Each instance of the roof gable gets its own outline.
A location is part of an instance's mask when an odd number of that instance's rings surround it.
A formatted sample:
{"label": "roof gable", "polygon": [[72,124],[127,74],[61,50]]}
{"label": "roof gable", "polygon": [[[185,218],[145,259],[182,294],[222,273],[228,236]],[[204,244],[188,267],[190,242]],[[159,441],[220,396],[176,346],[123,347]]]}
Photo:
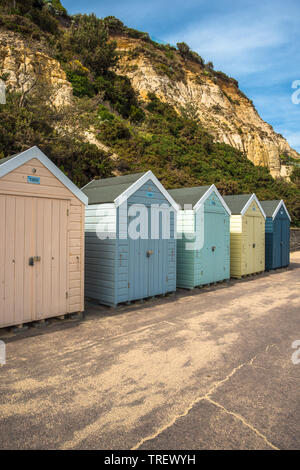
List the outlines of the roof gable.
{"label": "roof gable", "polygon": [[183,209],[185,205],[191,205],[196,212],[202,203],[203,204],[210,195],[215,192],[227,213],[231,216],[231,211],[221,195],[215,185],[208,186],[202,186],[187,188],[181,188],[168,191],[171,195],[181,207]]}
{"label": "roof gable", "polygon": [[224,199],[226,203],[229,207],[232,213],[232,215],[244,215],[254,200],[257,204],[264,218],[266,218],[266,215],[256,195],[253,193],[252,195],[250,194],[235,195],[229,196],[224,196]]}
{"label": "roof gable", "polygon": [[117,207],[121,204],[133,194],[145,183],[149,180],[151,180],[166,198],[176,211],[178,209],[178,205],[168,192],[151,171],[146,171],[148,172],[128,175],[125,175],[109,178],[94,180],[84,187],[82,191],[88,196],[89,204],[99,204],[113,202]]}
{"label": "roof gable", "polygon": [[274,219],[282,207],[285,211],[290,221],[291,221],[291,218],[283,200],[267,200],[261,202],[263,208],[265,212],[267,217]]}
{"label": "roof gable", "polygon": [[80,200],[87,206],[88,199],[84,193],[51,161],[37,146],[34,146],[25,151],[0,160],[0,178],[4,176],[13,171],[27,162],[35,158],[37,159],[65,186]]}

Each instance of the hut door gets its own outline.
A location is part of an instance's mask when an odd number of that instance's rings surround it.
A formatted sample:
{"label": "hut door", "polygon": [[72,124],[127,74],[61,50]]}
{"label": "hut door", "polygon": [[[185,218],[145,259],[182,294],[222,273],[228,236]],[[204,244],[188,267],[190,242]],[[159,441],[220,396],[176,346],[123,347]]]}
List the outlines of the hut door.
{"label": "hut door", "polygon": [[274,221],[273,238],[274,236],[274,263],[273,268],[279,268],[282,266],[283,256],[283,238],[282,238],[284,230],[283,225],[284,221],[278,217],[276,217]]}
{"label": "hut door", "polygon": [[245,251],[245,257],[246,263],[245,270],[245,274],[249,274],[254,272],[255,254],[255,232],[254,217],[248,216],[246,216],[246,239],[245,244],[246,242]]}
{"label": "hut door", "polygon": [[[151,212],[151,208],[149,208],[149,239],[147,244],[149,281],[149,289],[148,296],[154,296],[166,292],[168,281],[168,268],[169,260],[173,255],[168,253],[169,247],[169,240],[170,234],[163,231],[163,222],[169,221],[169,210],[161,208],[157,211],[152,208],[152,214]],[[157,229],[152,232],[151,229],[154,223],[158,224]],[[170,226],[168,222],[166,226]]]}
{"label": "hut door", "polygon": [[287,220],[281,220],[281,240],[280,244],[281,250],[281,266],[288,266],[289,262],[289,252],[290,236],[290,232],[289,221]]}
{"label": "hut door", "polygon": [[34,221],[36,234],[35,248],[36,256],[40,257],[40,260],[34,262],[33,268],[35,296],[34,300],[35,304],[35,310],[37,319],[63,314],[67,312],[67,296],[68,286],[67,267],[68,263],[67,259],[68,255],[68,201],[51,199],[37,199],[35,208],[36,216],[36,220]]}
{"label": "hut door", "polygon": [[0,195],[0,214],[3,222],[0,227],[0,325],[19,324],[64,313],[67,311],[67,301],[66,297],[67,287],[67,212],[68,202],[64,201],[30,197]]}
{"label": "hut door", "polygon": [[[138,213],[134,216],[128,216],[129,237],[128,235],[129,253],[128,268],[129,272],[128,277],[129,281],[128,284],[128,296],[129,300],[142,299],[149,296],[149,258],[147,257],[147,253],[149,242],[149,221],[147,230],[148,234],[148,239],[142,238],[142,233],[146,228],[139,225],[135,226],[135,231],[140,234],[140,238],[132,238],[130,234],[130,225],[140,214]],[[148,214],[148,221],[150,216],[149,213],[150,209],[147,208]],[[144,206],[141,210],[146,210]]]}
{"label": "hut door", "polygon": [[253,272],[258,272],[264,269],[263,259],[262,258],[264,251],[263,247],[262,246],[262,232],[263,234],[263,241],[265,236],[265,235],[262,228],[262,218],[258,217],[254,217],[253,220],[253,228],[254,232],[253,235],[254,243],[255,247],[253,251],[254,256],[253,265]]}

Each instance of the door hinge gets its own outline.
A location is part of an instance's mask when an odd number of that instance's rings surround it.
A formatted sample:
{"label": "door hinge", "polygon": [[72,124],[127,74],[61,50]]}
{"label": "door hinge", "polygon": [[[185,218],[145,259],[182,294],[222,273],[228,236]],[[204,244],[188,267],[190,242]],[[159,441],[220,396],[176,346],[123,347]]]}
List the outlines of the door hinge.
{"label": "door hinge", "polygon": [[69,209],[67,209],[67,216],[69,216]]}
{"label": "door hinge", "polygon": [[130,282],[128,282],[128,288],[130,288]]}
{"label": "door hinge", "polygon": [[66,299],[68,299],[68,292],[66,292]]}

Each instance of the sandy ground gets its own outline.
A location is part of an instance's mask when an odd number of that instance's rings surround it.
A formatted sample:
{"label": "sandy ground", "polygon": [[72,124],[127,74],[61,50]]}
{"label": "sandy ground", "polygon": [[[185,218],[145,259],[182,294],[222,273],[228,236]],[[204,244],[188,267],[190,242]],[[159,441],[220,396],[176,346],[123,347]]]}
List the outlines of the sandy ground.
{"label": "sandy ground", "polygon": [[16,334],[7,330],[0,330],[0,339],[7,343],[7,364],[0,367],[0,448],[11,449],[242,449],[300,449],[300,366],[292,363],[292,343],[300,338],[300,251],[292,254],[292,264],[289,268],[189,292],[181,290],[175,295],[113,310],[89,304],[83,322],[72,318],[64,321],[52,320],[44,329],[31,328],[25,332]]}

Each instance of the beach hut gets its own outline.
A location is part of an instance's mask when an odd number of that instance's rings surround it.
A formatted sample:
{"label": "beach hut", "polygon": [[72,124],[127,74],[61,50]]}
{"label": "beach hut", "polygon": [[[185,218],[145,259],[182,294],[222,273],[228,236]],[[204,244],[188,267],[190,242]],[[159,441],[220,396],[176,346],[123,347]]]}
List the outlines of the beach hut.
{"label": "beach hut", "polygon": [[191,289],[197,286],[213,283],[230,278],[230,210],[215,186],[215,185],[175,189],[169,191],[170,194],[181,207],[177,215],[177,286]]}
{"label": "beach hut", "polygon": [[83,311],[84,307],[84,215],[87,198],[47,157],[38,147],[33,147],[23,152],[0,160],[0,214],[1,218],[0,233],[0,327],[19,325],[29,322],[70,313]]}
{"label": "beach hut", "polygon": [[255,194],[245,194],[247,195],[224,196],[224,200],[230,209],[232,214],[230,218],[230,267],[231,277],[239,278],[245,275],[261,272],[265,270],[265,213],[260,203]]}
{"label": "beach hut", "polygon": [[144,173],[126,175],[103,179],[94,180],[82,189],[89,199],[86,215],[85,233],[86,237],[86,273],[85,277],[86,295],[91,298],[96,299],[101,303],[110,306],[171,292],[176,290],[176,250],[175,227],[177,204],[151,171]]}
{"label": "beach hut", "polygon": [[266,258],[265,262],[266,270],[269,270],[288,266],[290,261],[290,225],[291,219],[283,200],[269,200],[260,202],[266,214],[265,241],[266,246],[265,249],[265,254]]}

